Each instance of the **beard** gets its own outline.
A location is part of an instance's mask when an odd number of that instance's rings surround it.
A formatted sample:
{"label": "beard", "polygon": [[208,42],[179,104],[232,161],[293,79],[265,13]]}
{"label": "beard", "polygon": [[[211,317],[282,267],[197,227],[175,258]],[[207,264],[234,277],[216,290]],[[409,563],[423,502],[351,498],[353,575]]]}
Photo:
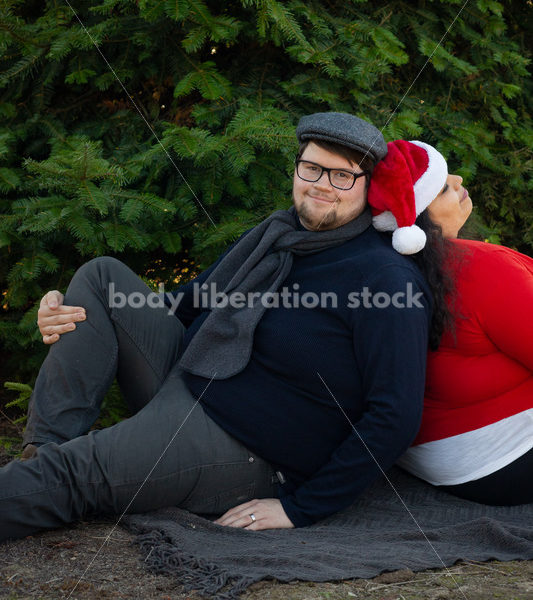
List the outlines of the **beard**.
{"label": "beard", "polygon": [[301,223],[307,230],[318,231],[330,228],[337,220],[337,201],[322,215],[318,217],[313,216],[313,212],[310,208],[309,205],[304,202],[298,208],[293,198],[293,202],[297,213]]}

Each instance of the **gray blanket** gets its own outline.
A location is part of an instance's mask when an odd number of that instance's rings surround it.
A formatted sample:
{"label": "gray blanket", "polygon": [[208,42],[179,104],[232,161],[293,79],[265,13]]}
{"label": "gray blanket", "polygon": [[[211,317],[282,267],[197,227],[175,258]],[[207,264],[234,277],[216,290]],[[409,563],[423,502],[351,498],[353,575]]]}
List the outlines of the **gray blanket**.
{"label": "gray blanket", "polygon": [[128,515],[124,522],[129,529],[140,534],[136,540],[145,556],[147,566],[155,571],[178,577],[187,591],[196,590],[201,594],[222,600],[236,597],[251,584],[263,579],[272,578],[285,582],[296,579],[317,582],[355,578],[371,578],[385,571],[408,569],[415,571],[452,565],[460,559],[483,561],[491,559],[508,560],[533,558],[533,504],[510,507],[491,507],[455,498],[404,473],[397,468],[387,474],[401,497],[401,501],[386,479],[379,480],[350,508],[313,526],[298,529],[252,532],[219,526],[206,519],[176,508],[169,508],[142,515]]}

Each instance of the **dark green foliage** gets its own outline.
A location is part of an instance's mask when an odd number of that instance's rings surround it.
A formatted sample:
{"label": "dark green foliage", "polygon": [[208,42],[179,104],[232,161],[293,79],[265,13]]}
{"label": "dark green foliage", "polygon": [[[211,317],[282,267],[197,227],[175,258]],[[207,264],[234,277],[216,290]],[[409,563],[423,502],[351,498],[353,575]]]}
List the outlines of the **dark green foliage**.
{"label": "dark green foliage", "polygon": [[[386,138],[422,139],[434,144],[448,157],[452,170],[463,175],[489,238],[530,253],[533,248],[532,208],[530,203],[533,133],[531,114],[533,91],[530,68],[533,8],[530,1],[460,0],[375,1],[187,0],[80,0],[72,4],[84,28],[65,2],[6,0],[0,8],[0,272],[4,297],[0,337],[13,358],[9,373],[32,375],[44,351],[35,325],[36,303],[46,289],[64,289],[76,267],[95,255],[112,254],[169,288],[182,261],[188,254],[201,266],[207,265],[230,241],[273,210],[290,206],[290,177],[295,150],[294,128],[300,115],[325,109],[352,112],[383,128]],[[167,270],[153,267],[165,263]]]}
{"label": "dark green foliage", "polygon": [[[98,428],[108,427],[118,422],[129,415],[126,407],[117,382],[115,381],[107,393],[102,403],[100,416],[95,426]],[[25,425],[27,418],[27,413],[29,401],[33,389],[30,385],[16,382],[5,382],[4,387],[10,391],[18,392],[18,396],[4,405],[6,409],[16,410],[19,414],[11,421],[13,425]],[[0,436],[0,445],[9,451],[14,447],[19,448],[21,444],[21,438],[10,437],[6,436]]]}
{"label": "dark green foliage", "polygon": [[125,418],[129,414],[122,396],[117,382],[115,381],[107,393],[102,403],[100,415],[95,425],[98,428],[103,428],[111,426]]}
{"label": "dark green foliage", "polygon": [[4,387],[9,390],[18,392],[18,396],[14,399],[6,403],[6,408],[10,409],[14,408],[21,412],[21,414],[13,420],[13,424],[20,424],[25,423],[29,400],[32,392],[32,388],[31,385],[14,382],[5,382]]}
{"label": "dark green foliage", "polygon": [[[18,392],[18,396],[5,404],[5,408],[16,414],[13,419],[9,419],[12,425],[15,426],[15,433],[20,434],[20,437],[15,437],[11,435],[0,435],[0,446],[9,456],[14,457],[18,456],[22,449],[22,430],[27,418],[27,412],[29,399],[32,392],[32,387],[26,384],[8,381],[4,383],[4,387],[9,390],[14,392]],[[6,413],[2,410],[2,417],[6,417]]]}

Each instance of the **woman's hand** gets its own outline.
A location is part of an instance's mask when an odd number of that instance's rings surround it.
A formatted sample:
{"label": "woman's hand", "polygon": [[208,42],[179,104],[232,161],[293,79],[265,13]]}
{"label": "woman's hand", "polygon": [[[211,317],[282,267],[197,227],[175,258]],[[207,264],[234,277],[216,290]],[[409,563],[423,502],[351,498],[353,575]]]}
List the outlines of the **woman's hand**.
{"label": "woman's hand", "polygon": [[50,291],[41,299],[37,322],[40,332],[43,337],[43,342],[50,345],[58,341],[61,334],[73,331],[76,327],[75,322],[84,321],[86,316],[84,307],[65,306],[63,303],[64,296],[57,290]]}
{"label": "woman's hand", "polygon": [[267,498],[265,499],[255,499],[245,503],[236,506],[229,510],[214,522],[220,525],[234,527],[243,528],[255,531],[267,529],[289,528],[293,528],[294,526],[287,516],[280,502],[277,498]]}

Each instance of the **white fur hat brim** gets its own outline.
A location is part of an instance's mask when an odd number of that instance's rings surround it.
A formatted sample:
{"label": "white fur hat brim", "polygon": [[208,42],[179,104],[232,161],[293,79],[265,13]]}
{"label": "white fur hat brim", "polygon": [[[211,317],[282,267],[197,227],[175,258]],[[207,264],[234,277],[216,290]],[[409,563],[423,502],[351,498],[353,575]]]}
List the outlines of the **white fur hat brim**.
{"label": "white fur hat brim", "polygon": [[411,141],[411,143],[423,148],[427,152],[429,161],[428,167],[425,173],[415,182],[414,186],[416,214],[417,216],[423,212],[431,203],[436,197],[445,185],[448,173],[447,164],[443,156],[432,146],[420,141]]}

